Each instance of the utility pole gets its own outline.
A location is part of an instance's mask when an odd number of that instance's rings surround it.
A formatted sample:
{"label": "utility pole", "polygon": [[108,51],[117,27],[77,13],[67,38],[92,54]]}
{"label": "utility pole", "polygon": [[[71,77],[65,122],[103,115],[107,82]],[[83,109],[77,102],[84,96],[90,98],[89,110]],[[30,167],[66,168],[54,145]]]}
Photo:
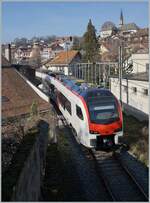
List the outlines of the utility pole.
{"label": "utility pole", "polygon": [[66,55],[67,53],[66,63],[68,67],[68,76],[70,71],[69,65],[68,54],[68,44],[69,46],[68,42],[66,42],[66,46],[67,50]]}
{"label": "utility pole", "polygon": [[122,55],[123,57],[122,52],[122,46],[123,45],[119,46],[119,79],[120,93],[120,102],[122,107],[122,67],[123,63],[122,65],[123,60]]}

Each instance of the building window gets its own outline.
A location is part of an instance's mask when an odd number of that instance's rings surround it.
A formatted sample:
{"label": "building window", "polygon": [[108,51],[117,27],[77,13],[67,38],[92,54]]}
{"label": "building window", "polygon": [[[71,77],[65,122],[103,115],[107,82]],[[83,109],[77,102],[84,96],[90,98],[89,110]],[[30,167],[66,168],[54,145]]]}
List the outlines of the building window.
{"label": "building window", "polygon": [[134,38],[134,41],[137,42],[138,40],[138,38]]}
{"label": "building window", "polygon": [[76,107],[76,114],[82,121],[83,119],[83,114],[81,109],[77,104]]}
{"label": "building window", "polygon": [[136,87],[132,87],[133,93],[137,94],[135,93],[137,93],[137,88]]}
{"label": "building window", "polygon": [[124,92],[127,92],[128,88],[127,90],[127,86],[124,86]]}
{"label": "building window", "polygon": [[5,96],[2,96],[2,103],[7,102],[10,100]]}
{"label": "building window", "polygon": [[143,89],[143,94],[147,96],[148,96],[148,89]]}
{"label": "building window", "polygon": [[146,71],[148,74],[149,70],[149,64],[146,64]]}

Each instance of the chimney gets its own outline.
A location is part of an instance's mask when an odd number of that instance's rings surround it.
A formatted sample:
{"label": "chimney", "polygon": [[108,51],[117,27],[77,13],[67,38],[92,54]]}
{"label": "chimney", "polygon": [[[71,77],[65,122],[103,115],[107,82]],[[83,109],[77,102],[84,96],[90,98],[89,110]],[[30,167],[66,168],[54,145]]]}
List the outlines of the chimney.
{"label": "chimney", "polygon": [[7,60],[11,63],[11,45],[9,44],[7,44],[5,48],[5,56]]}

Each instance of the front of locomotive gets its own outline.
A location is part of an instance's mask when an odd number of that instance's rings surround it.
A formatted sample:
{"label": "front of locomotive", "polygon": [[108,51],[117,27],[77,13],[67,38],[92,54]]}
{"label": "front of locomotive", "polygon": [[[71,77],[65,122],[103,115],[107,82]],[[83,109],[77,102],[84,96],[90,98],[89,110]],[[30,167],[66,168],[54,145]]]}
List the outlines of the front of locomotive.
{"label": "front of locomotive", "polygon": [[118,143],[118,138],[119,136],[123,136],[123,128],[122,130],[123,124],[122,111],[120,103],[117,99],[109,90],[100,89],[96,89],[91,91],[87,94],[86,100],[89,116],[89,139],[90,147],[111,147]]}

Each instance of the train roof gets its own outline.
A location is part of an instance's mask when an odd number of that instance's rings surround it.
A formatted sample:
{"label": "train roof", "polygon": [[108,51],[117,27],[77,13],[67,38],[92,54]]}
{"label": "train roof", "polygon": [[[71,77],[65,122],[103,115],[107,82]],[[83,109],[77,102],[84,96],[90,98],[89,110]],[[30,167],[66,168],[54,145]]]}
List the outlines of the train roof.
{"label": "train roof", "polygon": [[66,86],[80,95],[84,97],[84,99],[89,100],[89,99],[92,100],[92,98],[97,98],[112,97],[110,98],[114,97],[112,93],[111,94],[110,90],[102,88],[94,87],[90,87],[88,83],[81,83],[81,84],[75,80],[70,79],[66,77],[60,77],[59,80]]}

